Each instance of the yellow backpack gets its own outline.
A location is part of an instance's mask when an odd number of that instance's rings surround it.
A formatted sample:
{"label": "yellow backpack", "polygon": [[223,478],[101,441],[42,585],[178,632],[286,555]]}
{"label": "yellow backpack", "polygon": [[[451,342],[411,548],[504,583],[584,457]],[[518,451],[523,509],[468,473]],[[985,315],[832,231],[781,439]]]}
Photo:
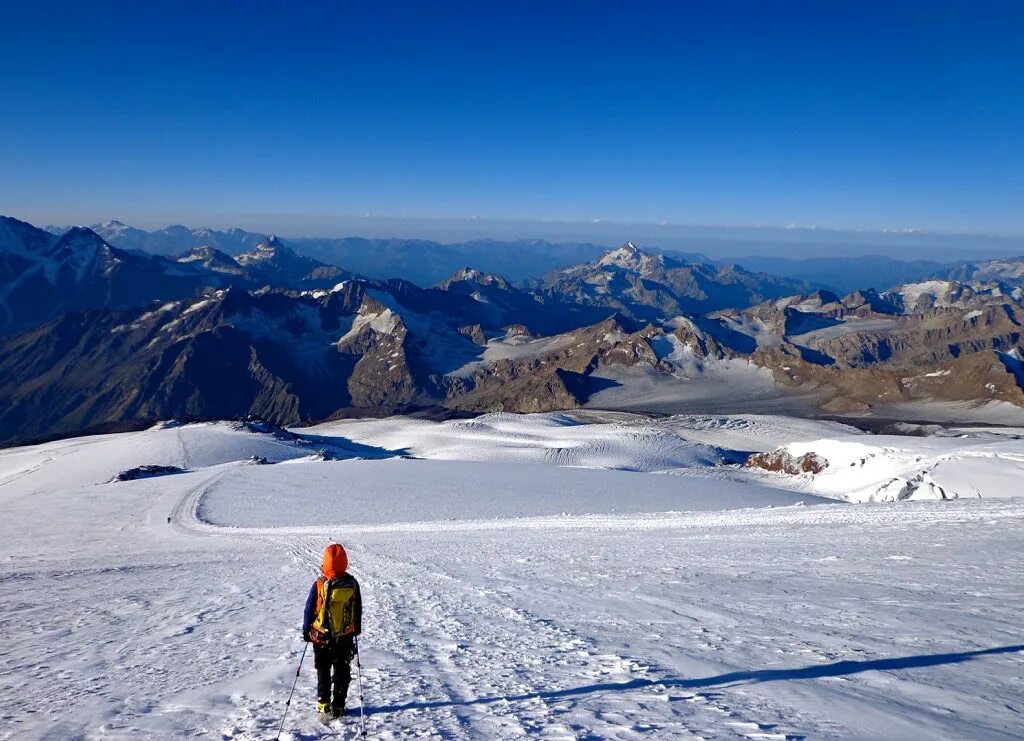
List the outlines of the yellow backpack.
{"label": "yellow backpack", "polygon": [[357,589],[351,580],[343,577],[331,580],[321,579],[318,583],[318,610],[314,621],[311,626],[314,637],[322,641],[354,634],[356,629],[355,620],[356,594]]}

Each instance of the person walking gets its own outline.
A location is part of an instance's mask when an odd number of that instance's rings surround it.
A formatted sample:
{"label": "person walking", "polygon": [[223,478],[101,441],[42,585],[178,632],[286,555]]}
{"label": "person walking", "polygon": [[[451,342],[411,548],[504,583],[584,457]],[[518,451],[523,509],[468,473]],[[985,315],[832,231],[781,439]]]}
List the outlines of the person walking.
{"label": "person walking", "polygon": [[326,546],[323,556],[321,576],[314,581],[306,601],[303,625],[303,640],[313,643],[314,663],[317,672],[318,712],[325,718],[343,716],[351,675],[350,664],[356,653],[355,638],[361,634],[362,604],[359,582],[348,572],[348,558],[345,550],[338,542]]}

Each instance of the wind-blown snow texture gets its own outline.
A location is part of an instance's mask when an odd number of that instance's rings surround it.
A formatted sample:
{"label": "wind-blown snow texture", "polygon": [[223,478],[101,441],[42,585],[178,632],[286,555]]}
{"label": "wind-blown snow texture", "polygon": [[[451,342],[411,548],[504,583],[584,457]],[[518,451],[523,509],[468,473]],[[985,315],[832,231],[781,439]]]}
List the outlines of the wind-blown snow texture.
{"label": "wind-blown snow texture", "polygon": [[786,453],[798,457],[812,452],[828,461],[828,468],[819,474],[789,479],[786,483],[795,483],[795,488],[825,496],[853,501],[887,501],[905,499],[941,499],[1019,496],[1024,493],[1024,448],[1018,430],[1013,437],[978,430],[966,439],[939,437],[920,438],[888,435],[848,437],[796,443],[785,446]]}
{"label": "wind-blown snow texture", "polygon": [[[177,426],[0,451],[0,738],[274,738],[302,646],[298,633],[302,605],[325,543],[342,540],[366,595],[362,647],[368,730],[372,738],[907,738],[1016,738],[1021,736],[1024,656],[1019,626],[1024,600],[1020,584],[1024,498],[993,498],[850,505],[773,487],[781,478],[722,465],[750,452],[831,439],[843,447],[876,439],[836,424],[766,417],[638,419],[618,414],[610,424],[582,424],[562,415],[491,415],[467,422],[436,423],[399,419],[332,424],[292,435],[229,424]],[[284,738],[310,739],[326,732],[312,716],[314,669],[307,657]],[[1022,445],[1001,431],[983,430],[940,440],[942,446]],[[117,473],[144,465],[176,466],[185,473],[109,484]],[[353,738],[358,721],[352,717],[327,732]]]}

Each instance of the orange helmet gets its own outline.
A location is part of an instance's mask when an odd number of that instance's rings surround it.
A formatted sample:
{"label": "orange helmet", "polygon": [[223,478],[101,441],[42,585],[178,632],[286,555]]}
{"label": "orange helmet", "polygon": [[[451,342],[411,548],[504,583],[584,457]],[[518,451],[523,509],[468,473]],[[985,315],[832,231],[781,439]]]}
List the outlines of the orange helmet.
{"label": "orange helmet", "polygon": [[329,579],[334,579],[346,573],[348,565],[348,559],[346,551],[340,544],[332,543],[326,547],[323,557],[322,566],[322,571],[324,576]]}

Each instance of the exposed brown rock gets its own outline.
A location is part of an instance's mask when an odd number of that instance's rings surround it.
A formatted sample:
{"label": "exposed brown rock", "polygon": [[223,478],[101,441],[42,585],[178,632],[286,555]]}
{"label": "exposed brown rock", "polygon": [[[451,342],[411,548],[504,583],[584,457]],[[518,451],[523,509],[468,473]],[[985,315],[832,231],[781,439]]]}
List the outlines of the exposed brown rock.
{"label": "exposed brown rock", "polygon": [[746,467],[755,468],[794,475],[805,473],[817,474],[822,472],[829,465],[827,459],[814,452],[807,453],[801,456],[794,456],[782,449],[751,455],[745,463]]}
{"label": "exposed brown rock", "polygon": [[532,413],[577,408],[585,399],[579,395],[578,374],[553,367],[549,372],[518,376],[505,380],[497,376],[483,379],[474,390],[452,399],[450,403],[454,408],[488,412],[497,411]]}
{"label": "exposed brown rock", "polygon": [[468,337],[477,345],[484,346],[488,343],[480,324],[474,324],[472,325],[464,326],[458,328],[458,332]]}

